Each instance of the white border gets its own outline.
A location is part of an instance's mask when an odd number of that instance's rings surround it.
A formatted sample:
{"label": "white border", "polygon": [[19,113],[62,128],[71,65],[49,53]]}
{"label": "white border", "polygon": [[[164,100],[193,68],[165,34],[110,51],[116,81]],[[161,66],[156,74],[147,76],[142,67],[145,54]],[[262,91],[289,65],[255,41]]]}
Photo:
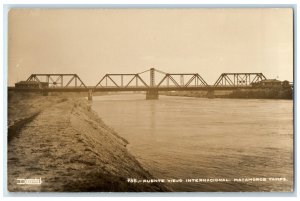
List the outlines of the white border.
{"label": "white border", "polygon": [[[171,1],[172,5],[168,1],[158,0],[146,0],[142,2],[137,0],[126,1],[118,0],[84,0],[29,0],[25,2],[22,0],[2,0],[1,12],[1,38],[4,39],[4,18],[4,12],[5,12],[4,4],[22,4],[23,7],[54,7],[61,6],[68,7],[72,6],[67,3],[73,3],[72,7],[87,7],[102,6],[98,3],[111,5],[120,4],[129,7],[133,5],[142,4],[152,7],[155,5],[148,5],[151,4],[163,5],[167,7],[178,7],[174,4],[180,4],[184,7],[192,7],[199,3],[203,4],[196,6],[210,7],[214,4],[222,4],[214,6],[223,7],[250,6],[254,4],[257,6],[264,4],[273,4],[269,6],[277,4],[295,4],[299,3],[295,0],[251,0],[253,1],[245,0],[226,1],[218,0],[204,0],[200,1],[192,0],[175,0]],[[279,197],[285,195],[276,193],[272,195],[268,193],[257,193],[253,194],[243,193],[202,193],[182,194],[174,193],[166,195],[166,194],[145,194],[138,194],[138,196],[154,196],[158,198],[158,196],[163,196],[163,200],[167,198],[164,196],[193,196],[187,199],[196,199],[194,196],[209,197],[208,200],[215,200],[214,196],[218,197],[223,196],[219,199],[226,200],[239,200],[242,198],[237,196],[255,196],[254,200],[255,199],[261,200],[256,196],[262,196],[261,201],[266,199],[266,196],[276,196],[271,199],[277,200],[282,198]],[[5,98],[0,100],[2,105],[1,110],[0,120],[1,120],[3,126],[6,127],[6,112],[7,108],[6,101],[6,91],[7,75],[6,66],[7,62],[6,58],[7,54],[6,49],[6,45],[2,42],[6,41],[2,39],[0,44],[3,49],[1,47],[1,62],[3,65],[0,78],[3,85],[0,91],[0,96]],[[104,197],[111,196],[136,196],[136,194],[124,194],[98,193],[96,194],[86,194],[83,196],[106,196]],[[14,199],[31,200],[40,200],[42,197],[36,197],[32,198],[28,197],[28,193],[26,198],[4,197],[8,200]],[[6,149],[0,149],[1,151],[0,156],[2,161],[1,170],[3,172],[3,165],[7,164],[3,159]],[[58,196],[71,196],[67,193],[61,194],[50,194],[38,194],[33,196],[41,196],[45,195]],[[76,198],[69,198],[67,199],[77,200],[82,199],[82,194],[72,194]],[[1,192],[3,196],[3,178],[5,173],[1,174],[2,181],[0,185]],[[289,200],[296,199],[296,197],[285,197],[284,200]],[[0,144],[5,145],[5,141],[0,136]],[[297,65],[295,68],[295,72],[294,76],[298,77]],[[295,50],[298,45],[298,40],[295,40]],[[295,27],[297,30],[298,19],[298,15],[297,17]],[[296,84],[295,89],[296,89],[295,94],[298,94],[298,88]],[[3,135],[5,135],[6,129],[2,127]],[[244,197],[243,200],[248,200],[252,197]],[[295,117],[296,125],[298,125],[298,118]],[[170,198],[168,199],[177,200],[181,198]],[[125,197],[124,199],[133,200],[129,197]],[[43,198],[44,200],[53,199],[53,198]],[[299,192],[299,185],[295,191]],[[297,180],[299,179],[299,175],[297,173]],[[55,198],[65,200],[66,198]],[[114,200],[118,198],[114,197],[111,199]],[[144,197],[143,200],[150,200]],[[295,85],[298,80],[294,80]],[[298,156],[294,159],[298,161]],[[17,195],[24,196],[21,193]],[[18,7],[21,5],[13,5]],[[299,5],[295,5],[296,9]],[[294,57],[298,57],[298,51],[296,56]],[[134,198],[139,200],[139,197]],[[231,5],[233,4],[240,4],[238,5]],[[298,116],[296,111],[295,115]],[[203,5],[204,2],[207,5]],[[296,34],[294,38],[297,38]],[[297,105],[296,101],[294,105]],[[295,129],[295,135],[297,134]],[[298,172],[298,166],[296,172]],[[234,196],[232,197],[227,196]]]}

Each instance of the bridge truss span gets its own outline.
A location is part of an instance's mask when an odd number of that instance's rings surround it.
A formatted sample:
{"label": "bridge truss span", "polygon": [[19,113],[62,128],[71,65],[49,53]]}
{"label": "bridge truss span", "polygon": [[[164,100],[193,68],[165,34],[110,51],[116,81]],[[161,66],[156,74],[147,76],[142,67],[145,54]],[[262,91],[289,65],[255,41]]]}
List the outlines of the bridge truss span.
{"label": "bridge truss span", "polygon": [[139,88],[143,87],[146,89],[153,89],[157,88],[161,89],[170,88],[177,88],[200,87],[207,87],[209,86],[203,78],[197,73],[166,73],[157,69],[151,68],[151,69],[135,74],[107,74],[96,84],[95,88],[119,88],[117,89],[126,88]]}
{"label": "bridge truss span", "polygon": [[81,79],[77,74],[33,74],[25,81],[34,81],[40,83],[47,83],[49,88],[53,87],[58,88],[87,88],[83,81]]}
{"label": "bridge truss span", "polygon": [[106,74],[97,84],[95,87],[95,88],[104,87],[114,87],[121,88],[121,87],[125,88],[134,87],[138,87],[142,85],[142,87],[149,87],[149,85],[141,78],[139,74]]}
{"label": "bridge truss span", "polygon": [[215,83],[214,86],[214,87],[231,86],[235,87],[242,86],[250,86],[254,83],[256,83],[266,79],[266,77],[261,73],[222,73]]}
{"label": "bridge truss span", "polygon": [[166,74],[163,78],[158,84],[157,87],[160,87],[165,81],[165,86],[167,87],[171,87],[172,85],[176,87],[195,87],[208,86],[208,85],[204,79],[198,74],[186,74],[182,73],[184,74]]}

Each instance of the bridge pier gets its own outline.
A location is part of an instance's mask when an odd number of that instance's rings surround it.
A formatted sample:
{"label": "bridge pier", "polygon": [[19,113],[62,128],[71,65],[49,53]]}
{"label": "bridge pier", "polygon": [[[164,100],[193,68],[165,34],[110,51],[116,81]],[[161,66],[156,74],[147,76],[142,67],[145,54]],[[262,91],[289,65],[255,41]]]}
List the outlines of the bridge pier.
{"label": "bridge pier", "polygon": [[155,100],[159,98],[158,90],[150,90],[146,92],[146,100]]}
{"label": "bridge pier", "polygon": [[43,97],[44,96],[48,96],[48,91],[44,90],[42,92]]}
{"label": "bridge pier", "polygon": [[207,91],[207,96],[206,94],[207,98],[211,99],[214,98],[215,98],[214,91],[215,90],[211,89]]}
{"label": "bridge pier", "polygon": [[91,101],[92,101],[92,91],[93,90],[89,89],[88,94],[88,100]]}

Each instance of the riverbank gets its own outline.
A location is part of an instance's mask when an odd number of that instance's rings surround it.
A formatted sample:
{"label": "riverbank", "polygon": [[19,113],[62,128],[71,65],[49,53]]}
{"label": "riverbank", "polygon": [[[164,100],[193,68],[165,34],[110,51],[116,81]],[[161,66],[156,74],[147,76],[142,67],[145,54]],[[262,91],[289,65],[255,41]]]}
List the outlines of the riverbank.
{"label": "riverbank", "polygon": [[160,93],[161,95],[174,96],[195,97],[204,98],[223,98],[244,99],[293,99],[293,93],[291,89],[289,88],[284,88],[280,89],[276,88],[270,89],[241,89],[229,91],[215,90],[212,95],[212,93],[209,93],[205,91],[186,91],[162,92]]}
{"label": "riverbank", "polygon": [[[158,183],[130,183],[126,180],[130,178],[143,179],[151,179],[154,177],[143,168],[135,158],[130,154],[126,148],[128,142],[107,126],[102,121],[91,109],[90,103],[83,98],[55,96],[26,95],[9,94],[8,107],[8,140],[7,173],[8,179],[7,183],[9,192],[89,192],[93,191],[100,192],[106,191],[119,192],[125,192],[138,191],[142,192],[165,191],[170,191],[170,189]],[[37,185],[19,184],[17,179],[41,179],[42,183]]]}

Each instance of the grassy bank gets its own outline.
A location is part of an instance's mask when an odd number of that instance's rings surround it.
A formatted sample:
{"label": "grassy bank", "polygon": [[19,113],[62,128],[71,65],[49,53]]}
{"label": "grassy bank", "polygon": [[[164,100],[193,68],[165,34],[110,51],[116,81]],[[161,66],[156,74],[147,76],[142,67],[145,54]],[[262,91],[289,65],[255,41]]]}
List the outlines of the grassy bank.
{"label": "grassy bank", "polygon": [[[8,190],[12,192],[28,191],[39,192],[87,192],[94,191],[101,192],[106,191],[121,192],[142,191],[146,192],[159,191],[168,191],[171,190],[158,183],[128,183],[127,178],[145,179],[149,179],[153,178],[126,149],[128,142],[107,126],[102,121],[91,109],[90,103],[82,98],[72,98],[56,96],[22,95],[18,94],[10,94],[8,104],[8,136],[9,140],[8,145],[8,173]],[[42,185],[17,185],[17,178],[32,179],[41,177]]]}

